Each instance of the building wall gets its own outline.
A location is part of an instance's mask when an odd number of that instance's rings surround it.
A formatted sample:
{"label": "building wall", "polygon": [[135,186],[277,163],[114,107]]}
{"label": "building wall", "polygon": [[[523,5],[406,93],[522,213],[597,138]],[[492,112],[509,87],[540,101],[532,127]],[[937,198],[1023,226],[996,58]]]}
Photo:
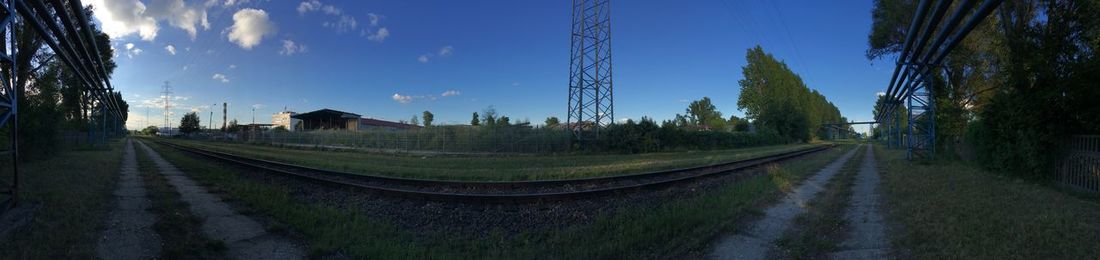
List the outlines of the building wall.
{"label": "building wall", "polygon": [[299,122],[301,120],[292,118],[290,117],[298,113],[293,112],[285,111],[272,115],[272,124],[276,126],[284,126],[287,130],[291,131],[295,131],[295,127]]}
{"label": "building wall", "polygon": [[346,126],[347,130],[352,131],[358,131],[359,125],[359,120],[357,119],[347,119],[346,122]]}

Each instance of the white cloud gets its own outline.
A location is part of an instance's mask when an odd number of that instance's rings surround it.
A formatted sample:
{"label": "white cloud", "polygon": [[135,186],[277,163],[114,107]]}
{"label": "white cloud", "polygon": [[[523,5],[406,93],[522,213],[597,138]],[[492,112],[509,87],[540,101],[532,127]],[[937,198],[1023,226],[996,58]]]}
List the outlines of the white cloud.
{"label": "white cloud", "polygon": [[116,39],[134,34],[138,34],[142,40],[153,41],[160,30],[159,22],[165,21],[172,26],[184,30],[194,39],[200,27],[204,30],[208,30],[210,26],[207,16],[206,6],[198,4],[188,5],[182,0],[165,0],[149,1],[148,5],[138,0],[92,0],[87,4],[96,8],[94,16],[99,22],[104,32]]}
{"label": "white cloud", "polygon": [[884,92],[878,92],[877,91],[876,96],[884,96],[887,94]]}
{"label": "white cloud", "polygon": [[256,110],[262,109],[266,107],[266,105],[262,104],[253,104],[252,107],[254,109],[258,109]]}
{"label": "white cloud", "polygon": [[429,56],[427,55],[421,55],[417,58],[417,62],[418,61],[422,63],[426,63],[429,62]]}
{"label": "white cloud", "polygon": [[274,36],[276,31],[276,26],[269,19],[268,15],[265,11],[256,9],[246,8],[236,12],[233,16],[234,23],[229,29],[228,39],[237,44],[242,48],[248,50],[261,43],[262,38],[266,36]]}
{"label": "white cloud", "polygon": [[165,49],[170,55],[175,55],[176,53],[176,48],[172,45],[170,44],[166,46]]}
{"label": "white cloud", "polygon": [[213,73],[212,79],[219,81],[223,83],[227,83],[230,81],[226,75],[219,73],[215,73],[214,75]]}
{"label": "white cloud", "polygon": [[227,67],[230,69],[236,69],[237,67],[237,65],[233,64],[231,64]]}
{"label": "white cloud", "polygon": [[182,0],[162,0],[158,1],[150,1],[147,12],[150,15],[160,20],[165,20],[171,25],[186,31],[193,40],[196,36],[199,25],[206,31],[210,28],[205,7],[195,5],[189,6]]}
{"label": "white cloud", "polygon": [[192,112],[198,112],[207,111],[212,106],[208,105],[202,105],[198,106],[192,106],[190,110]]}
{"label": "white cloud", "polygon": [[401,95],[397,93],[395,93],[391,98],[399,103],[406,104],[411,102],[414,98],[413,96],[409,96]]}
{"label": "white cloud", "polygon": [[332,28],[339,33],[357,30],[359,24],[356,18],[343,12],[341,8],[332,5],[322,4],[319,0],[301,1],[297,9],[300,15],[304,15],[310,12],[319,11],[334,18],[335,20],[322,22],[322,26]]}
{"label": "white cloud", "polygon": [[374,13],[368,13],[367,16],[368,16],[369,24],[370,26],[375,27],[373,26],[378,26],[379,22],[382,18],[382,16]]}
{"label": "white cloud", "polygon": [[374,41],[377,42],[383,42],[390,34],[389,30],[385,27],[383,27],[378,29],[375,33],[368,36],[367,35],[368,40]]}
{"label": "white cloud", "polygon": [[159,29],[156,19],[146,14],[146,6],[141,2],[137,0],[123,0],[119,1],[99,0],[92,0],[87,3],[95,8],[94,18],[99,20],[103,31],[114,39],[137,33],[144,40],[151,41],[155,38]]}
{"label": "white cloud", "polygon": [[444,57],[452,55],[454,50],[453,46],[448,45],[441,48],[438,53],[439,53],[440,56]]}
{"label": "white cloud", "polygon": [[452,96],[456,96],[461,94],[460,91],[454,90],[447,90],[441,94],[441,96],[446,97]]}
{"label": "white cloud", "polygon": [[125,53],[128,58],[132,58],[142,53],[143,51],[142,49],[138,48],[132,43],[128,43],[124,45],[126,50]]}
{"label": "white cloud", "polygon": [[297,11],[301,14],[303,14],[307,12],[318,10],[322,5],[320,2],[316,0],[311,0],[313,1],[305,1],[301,2],[297,8]]}
{"label": "white cloud", "polygon": [[[229,7],[234,5],[243,4],[250,2],[252,0],[226,0],[224,4],[222,4],[226,7]],[[217,2],[212,0],[211,0],[210,2]]]}
{"label": "white cloud", "polygon": [[283,40],[283,46],[279,53],[281,55],[288,56],[292,55],[296,53],[303,53],[307,51],[307,47],[290,40]]}
{"label": "white cloud", "polygon": [[[157,97],[141,100],[137,107],[145,108],[164,109],[165,105],[164,97],[166,97],[162,95]],[[189,100],[190,97],[186,96],[172,96],[167,102],[168,106],[172,108],[189,107],[189,106],[183,104],[183,102]]]}

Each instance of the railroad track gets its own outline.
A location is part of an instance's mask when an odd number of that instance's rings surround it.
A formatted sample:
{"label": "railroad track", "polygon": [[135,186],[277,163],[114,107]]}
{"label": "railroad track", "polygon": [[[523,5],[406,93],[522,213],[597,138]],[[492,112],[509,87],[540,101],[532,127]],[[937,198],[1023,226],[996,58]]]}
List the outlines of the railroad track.
{"label": "railroad track", "polygon": [[653,190],[706,177],[721,175],[802,156],[829,149],[836,145],[826,145],[761,157],[696,167],[623,175],[560,180],[506,181],[465,181],[417,179],[359,174],[336,171],[253,158],[189,146],[154,140],[156,143],[194,154],[247,167],[278,173],[314,182],[351,187],[401,197],[439,201],[471,203],[530,203],[569,200],[644,190]]}

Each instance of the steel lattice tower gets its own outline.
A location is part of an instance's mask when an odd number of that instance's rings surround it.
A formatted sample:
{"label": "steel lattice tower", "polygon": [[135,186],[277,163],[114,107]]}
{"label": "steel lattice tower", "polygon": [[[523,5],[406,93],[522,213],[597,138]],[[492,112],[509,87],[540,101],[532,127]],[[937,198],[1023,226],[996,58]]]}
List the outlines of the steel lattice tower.
{"label": "steel lattice tower", "polygon": [[601,127],[612,124],[614,117],[611,48],[610,7],[609,0],[573,0],[569,92],[567,125],[572,129],[574,137],[578,140],[586,140],[598,138]]}

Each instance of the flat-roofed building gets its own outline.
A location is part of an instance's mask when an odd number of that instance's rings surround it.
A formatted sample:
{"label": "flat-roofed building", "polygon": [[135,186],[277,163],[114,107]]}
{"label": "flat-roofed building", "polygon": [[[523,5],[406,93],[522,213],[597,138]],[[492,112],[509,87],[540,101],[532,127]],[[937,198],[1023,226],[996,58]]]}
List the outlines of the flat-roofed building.
{"label": "flat-roofed building", "polygon": [[284,111],[277,113],[272,116],[272,124],[276,127],[281,126],[285,128],[290,131],[294,131],[301,127],[300,124],[301,120],[291,117],[298,114],[296,112],[288,111]]}
{"label": "flat-roofed building", "polygon": [[402,123],[369,118],[363,118],[358,114],[330,109],[323,109],[306,113],[290,115],[290,118],[300,120],[300,130],[308,131],[315,130],[343,130],[356,131],[379,130],[403,130],[416,129],[420,127],[416,125]]}

